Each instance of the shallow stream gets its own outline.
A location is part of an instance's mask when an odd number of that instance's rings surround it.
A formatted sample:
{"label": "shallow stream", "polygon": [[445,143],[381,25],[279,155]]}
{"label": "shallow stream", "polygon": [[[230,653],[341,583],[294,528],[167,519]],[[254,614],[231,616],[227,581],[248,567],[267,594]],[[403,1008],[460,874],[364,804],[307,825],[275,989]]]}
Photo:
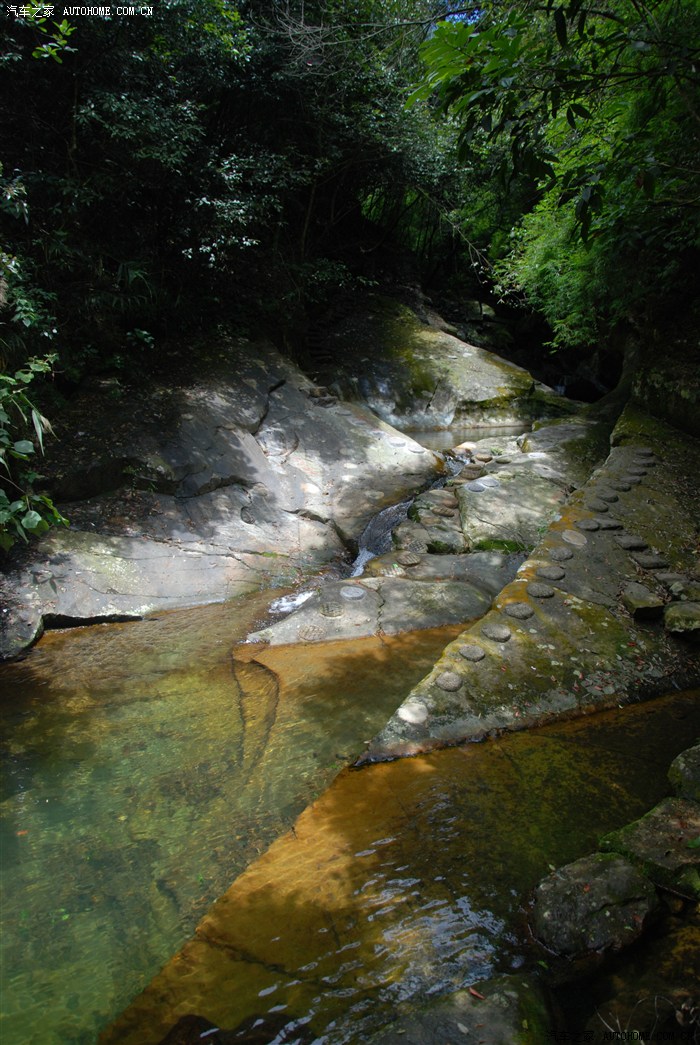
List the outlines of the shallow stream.
{"label": "shallow stream", "polygon": [[191,932],[204,911],[335,776],[339,768],[357,755],[456,631],[423,632],[389,641],[370,640],[266,652],[265,664],[250,662],[254,649],[240,644],[275,592],[242,601],[162,614],[146,621],[49,632],[22,662],[0,667],[0,727],[3,740],[0,845],[4,896],[2,911],[2,1017],[0,1037],[4,1045],[94,1043],[97,1031],[129,1001]]}
{"label": "shallow stream", "polygon": [[[231,1027],[246,1016],[273,1013],[308,1018],[321,1041],[358,1041],[400,1001],[523,962],[521,904],[549,863],[561,863],[593,848],[597,835],[641,813],[667,790],[665,775],[671,757],[694,741],[700,728],[697,700],[680,695],[653,704],[391,765],[345,772],[297,822],[295,835],[284,835],[296,818],[361,750],[458,630],[454,628],[384,639],[263,650],[238,643],[255,626],[274,592],[238,602],[169,613],[150,620],[48,633],[24,661],[0,668],[2,737],[2,1039],[3,1045],[89,1045],[190,934],[212,902],[248,867],[268,885],[250,897],[245,874],[236,884],[250,920],[239,927],[253,957],[234,970],[235,1007],[201,1013]],[[303,854],[274,863],[299,834],[310,840]],[[135,1041],[159,1041],[160,1025],[154,1016],[150,1039],[143,1024]]]}

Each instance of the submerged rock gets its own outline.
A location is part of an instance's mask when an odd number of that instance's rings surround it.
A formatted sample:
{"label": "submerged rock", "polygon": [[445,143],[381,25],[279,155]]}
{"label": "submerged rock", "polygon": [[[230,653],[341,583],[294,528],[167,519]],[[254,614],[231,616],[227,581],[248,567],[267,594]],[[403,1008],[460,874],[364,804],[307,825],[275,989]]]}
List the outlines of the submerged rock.
{"label": "submerged rock", "polygon": [[369,1045],[443,1045],[460,1042],[486,1042],[490,1045],[539,1045],[552,1039],[552,1025],[550,1008],[542,989],[534,980],[522,975],[503,975],[477,984],[421,1007],[411,1006],[400,1007],[393,1022],[368,1039]]}

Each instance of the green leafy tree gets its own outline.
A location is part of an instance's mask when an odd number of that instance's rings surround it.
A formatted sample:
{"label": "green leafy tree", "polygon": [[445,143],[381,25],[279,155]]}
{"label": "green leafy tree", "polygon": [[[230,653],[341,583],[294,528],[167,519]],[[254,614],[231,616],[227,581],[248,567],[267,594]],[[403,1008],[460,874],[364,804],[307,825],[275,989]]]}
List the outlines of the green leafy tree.
{"label": "green leafy tree", "polygon": [[692,287],[700,225],[697,174],[700,164],[700,90],[696,71],[700,53],[700,11],[693,0],[611,0],[601,5],[576,0],[560,5],[517,0],[512,3],[486,5],[464,21],[442,23],[423,50],[428,72],[414,98],[436,98],[439,106],[459,121],[462,158],[468,158],[480,138],[493,143],[502,180],[522,173],[539,182],[533,205],[517,235],[517,248],[500,271],[504,284],[521,289],[548,315],[558,344],[585,344],[616,320],[642,314],[645,321],[669,294]]}

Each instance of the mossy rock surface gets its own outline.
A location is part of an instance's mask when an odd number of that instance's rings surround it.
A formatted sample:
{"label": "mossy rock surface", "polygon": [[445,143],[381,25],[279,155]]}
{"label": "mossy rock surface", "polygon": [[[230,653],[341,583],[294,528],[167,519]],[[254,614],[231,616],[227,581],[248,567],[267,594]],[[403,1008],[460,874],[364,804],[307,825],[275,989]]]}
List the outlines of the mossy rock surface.
{"label": "mossy rock surface", "polygon": [[693,899],[700,899],[700,805],[681,798],[668,798],[640,819],[601,839],[601,849],[621,854],[637,864],[650,879],[660,886],[667,887]]}

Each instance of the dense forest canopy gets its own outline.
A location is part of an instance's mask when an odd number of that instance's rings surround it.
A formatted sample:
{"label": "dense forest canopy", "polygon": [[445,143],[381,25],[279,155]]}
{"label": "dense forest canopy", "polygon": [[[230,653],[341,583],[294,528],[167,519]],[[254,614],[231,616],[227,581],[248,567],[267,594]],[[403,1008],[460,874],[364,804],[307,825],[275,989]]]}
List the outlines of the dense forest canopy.
{"label": "dense forest canopy", "polygon": [[418,280],[456,297],[480,282],[482,294],[526,303],[546,316],[556,346],[582,348],[603,343],[619,322],[651,322],[669,300],[691,292],[698,252],[700,95],[700,8],[695,0],[571,0],[563,4],[507,0],[465,6],[446,0],[157,0],[149,15],[65,16],[63,5],[6,8],[2,62],[0,301],[0,532],[5,546],[58,520],[49,501],[38,494],[33,462],[47,428],[28,385],[54,367],[54,388],[65,394],[87,374],[107,371],[133,381],[164,365],[179,343],[224,326],[242,335],[264,332],[301,359],[309,321],[344,295],[389,278],[399,256],[410,257]]}

